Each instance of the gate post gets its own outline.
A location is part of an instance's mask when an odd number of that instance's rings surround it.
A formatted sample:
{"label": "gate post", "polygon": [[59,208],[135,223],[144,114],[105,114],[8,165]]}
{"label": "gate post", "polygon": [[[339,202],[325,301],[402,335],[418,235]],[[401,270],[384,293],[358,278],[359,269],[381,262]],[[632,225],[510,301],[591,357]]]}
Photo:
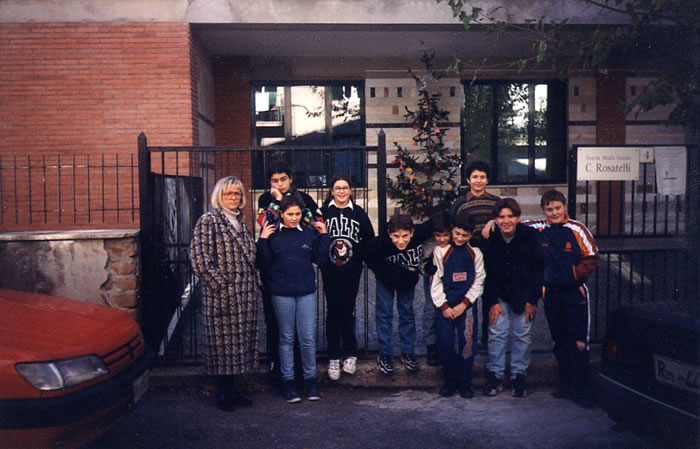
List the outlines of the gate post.
{"label": "gate post", "polygon": [[152,199],[150,195],[149,180],[151,169],[151,160],[147,145],[147,138],[143,132],[138,135],[138,159],[139,193],[139,254],[140,258],[139,265],[140,290],[141,325],[145,340],[157,351],[157,330],[157,315],[153,310],[153,305],[150,300],[152,289],[152,283],[153,261],[151,243],[151,237],[153,232]]}
{"label": "gate post", "polygon": [[144,234],[150,234],[151,228],[151,218],[149,212],[150,202],[149,200],[148,177],[151,171],[151,162],[149,153],[147,147],[147,138],[143,132],[138,135],[138,139],[139,195],[139,215],[140,231],[142,242],[144,241]]}
{"label": "gate post", "polygon": [[576,213],[577,181],[577,146],[573,146],[570,151],[567,159],[568,173],[568,199],[567,210],[571,219],[576,219]]}
{"label": "gate post", "polygon": [[386,232],[387,216],[386,173],[386,135],[383,129],[381,129],[378,135],[377,166],[377,190],[378,212],[378,232],[380,236]]}

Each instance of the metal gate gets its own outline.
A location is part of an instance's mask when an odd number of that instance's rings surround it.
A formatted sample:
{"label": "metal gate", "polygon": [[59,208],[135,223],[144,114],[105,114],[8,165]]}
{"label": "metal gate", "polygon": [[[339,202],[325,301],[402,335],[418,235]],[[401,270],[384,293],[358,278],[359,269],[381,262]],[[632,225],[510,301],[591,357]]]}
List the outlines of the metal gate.
{"label": "metal gate", "polygon": [[[246,187],[247,203],[244,212],[246,221],[256,234],[259,230],[255,222],[257,198],[270,186],[265,176],[269,161],[283,159],[293,169],[295,185],[321,204],[328,192],[327,182],[334,173],[350,174],[355,184],[353,196],[366,211],[370,202],[370,184],[386,177],[386,148],[384,134],[380,132],[379,146],[339,147],[335,146],[253,147],[148,147],[145,134],[139,135],[139,179],[140,185],[142,322],[147,341],[158,351],[160,363],[195,364],[200,362],[199,348],[202,335],[199,288],[190,266],[189,247],[195,222],[209,207],[209,193],[218,179],[229,174],[240,178]],[[367,274],[365,270],[358,297],[357,310],[358,344],[367,348],[369,327],[374,312],[369,310]],[[320,353],[325,349],[325,302],[320,284],[317,290],[318,304],[317,341]],[[376,192],[379,199],[376,203],[380,223],[386,223],[385,183],[379,181]],[[266,352],[265,339],[261,337],[261,351]]]}
{"label": "metal gate", "polygon": [[[583,222],[593,234],[600,250],[601,262],[596,272],[589,278],[588,285],[591,295],[591,338],[598,343],[602,340],[610,313],[622,305],[646,302],[665,301],[697,300],[700,286],[697,250],[700,200],[698,196],[700,156],[697,148],[686,148],[688,168],[686,195],[661,195],[657,193],[654,161],[641,163],[639,181],[577,181],[576,176],[578,146],[574,146],[569,161],[568,209],[571,217]],[[635,148],[653,148],[635,144]],[[584,145],[591,148],[597,145]]]}
{"label": "metal gate", "polygon": [[[145,135],[139,136],[139,161],[141,240],[141,284],[144,331],[149,342],[159,352],[161,363],[199,363],[201,334],[198,289],[190,268],[189,246],[195,221],[208,207],[208,196],[217,178],[231,174],[241,177],[247,189],[248,203],[245,212],[247,223],[254,229],[256,199],[268,186],[264,177],[267,165],[272,158],[284,157],[293,168],[295,183],[321,203],[327,192],[327,176],[333,173],[350,173],[356,180],[355,198],[367,211],[371,184],[376,187],[379,233],[386,222],[385,164],[386,152],[384,135],[381,131],[377,147],[148,147]],[[569,159],[569,211],[571,216],[583,222],[593,233],[600,249],[601,264],[588,283],[591,292],[592,338],[595,343],[602,339],[609,314],[620,305],[640,302],[699,299],[700,281],[698,266],[700,217],[700,153],[697,147],[688,147],[688,189],[685,195],[663,196],[656,193],[653,163],[640,164],[640,181],[576,182],[576,146]],[[369,327],[373,322],[367,272],[365,272],[358,297],[357,312],[357,335],[361,349],[370,349]],[[319,285],[317,340],[320,353],[325,349],[325,302]],[[261,349],[265,353],[264,339]]]}

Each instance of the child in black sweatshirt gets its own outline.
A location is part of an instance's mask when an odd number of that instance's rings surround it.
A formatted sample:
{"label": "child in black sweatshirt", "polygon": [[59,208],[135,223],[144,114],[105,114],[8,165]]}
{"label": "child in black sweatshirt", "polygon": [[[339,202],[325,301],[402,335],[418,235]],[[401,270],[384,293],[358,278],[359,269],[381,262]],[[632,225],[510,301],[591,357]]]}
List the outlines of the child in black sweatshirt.
{"label": "child in black sweatshirt", "polygon": [[369,244],[367,254],[367,264],[374,273],[376,280],[376,327],[380,353],[377,359],[380,371],[389,375],[394,373],[392,355],[393,351],[391,342],[392,332],[393,300],[396,294],[399,319],[399,334],[401,345],[401,361],[410,373],[420,370],[415,353],[416,328],[413,309],[414,291],[419,278],[419,270],[423,257],[422,243],[432,234],[432,228],[430,220],[415,227],[409,215],[396,215],[388,222],[388,233],[376,238]]}
{"label": "child in black sweatshirt", "polygon": [[357,343],[355,335],[355,305],[363,264],[364,250],[367,242],[374,237],[373,227],[365,211],[352,200],[351,181],[349,177],[344,175],[337,175],[331,180],[329,197],[321,208],[331,241],[329,257],[331,262],[322,269],[324,289],[327,303],[326,331],[328,346],[328,375],[331,380],[338,380],[341,375],[340,359],[343,359],[342,371],[348,374],[355,374]]}

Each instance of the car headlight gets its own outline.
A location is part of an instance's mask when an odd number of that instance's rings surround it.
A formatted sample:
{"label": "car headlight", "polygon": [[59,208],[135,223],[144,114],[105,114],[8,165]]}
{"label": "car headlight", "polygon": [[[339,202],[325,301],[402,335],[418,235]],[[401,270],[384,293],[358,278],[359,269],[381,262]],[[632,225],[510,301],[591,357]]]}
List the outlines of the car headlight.
{"label": "car headlight", "polygon": [[108,369],[102,360],[98,357],[94,355],[87,355],[78,357],[49,362],[17,363],[15,367],[19,374],[36,389],[47,391],[60,389],[70,387],[99,377],[108,373]]}

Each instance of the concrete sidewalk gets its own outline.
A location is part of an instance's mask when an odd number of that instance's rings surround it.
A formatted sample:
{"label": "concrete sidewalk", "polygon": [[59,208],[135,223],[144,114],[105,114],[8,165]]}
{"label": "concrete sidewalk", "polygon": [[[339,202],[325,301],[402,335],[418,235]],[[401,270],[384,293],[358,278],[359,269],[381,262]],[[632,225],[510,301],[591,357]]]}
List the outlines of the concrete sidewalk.
{"label": "concrete sidewalk", "polygon": [[[394,356],[395,372],[391,377],[379,372],[375,357],[368,356],[358,360],[357,371],[353,376],[344,374],[338,382],[329,380],[326,373],[326,360],[318,359],[317,372],[322,385],[332,384],[339,386],[371,388],[385,388],[437,390],[442,383],[441,368],[428,366],[424,357],[419,357],[421,368],[418,373],[409,373],[400,362],[398,357]],[[196,388],[211,389],[215,388],[212,378],[204,374],[204,366],[184,367],[157,367],[152,368],[150,381],[152,387],[181,388]],[[556,385],[556,362],[552,352],[538,352],[532,352],[530,366],[528,372],[528,381],[531,386]],[[476,356],[473,374],[473,385],[477,388],[485,384],[485,368],[487,357],[486,351],[480,351]],[[270,378],[266,372],[261,370],[251,377],[251,382],[262,388],[271,384]],[[600,345],[592,347],[592,366],[595,371],[600,366]]]}

